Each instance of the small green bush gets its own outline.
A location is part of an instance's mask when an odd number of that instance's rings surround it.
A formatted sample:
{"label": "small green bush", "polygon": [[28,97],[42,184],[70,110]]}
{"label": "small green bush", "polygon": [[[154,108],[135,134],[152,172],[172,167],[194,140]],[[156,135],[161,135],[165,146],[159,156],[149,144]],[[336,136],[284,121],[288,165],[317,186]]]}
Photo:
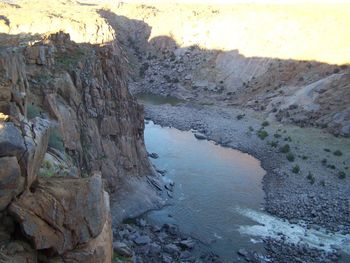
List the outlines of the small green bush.
{"label": "small green bush", "polygon": [[335,150],[333,154],[336,156],[342,156],[343,154],[340,150],[336,150],[336,152]]}
{"label": "small green bush", "polygon": [[40,167],[39,174],[37,174],[41,177],[51,177],[55,174],[54,169],[54,167],[50,161],[46,160],[42,163],[41,169]]}
{"label": "small green bush", "polygon": [[290,148],[289,144],[286,144],[280,148],[280,152],[285,153],[286,153],[290,152]]}
{"label": "small green bush", "polygon": [[326,148],[324,148],[325,153],[326,152],[330,152],[330,149]]}
{"label": "small green bush", "polygon": [[324,180],[322,180],[321,182],[320,180],[320,185],[324,187],[326,186],[326,184]]}
{"label": "small green bush", "polygon": [[40,117],[41,115],[44,111],[41,107],[33,105],[34,104],[28,104],[27,107],[27,118],[30,120],[37,117]]}
{"label": "small green bush", "polygon": [[244,118],[245,114],[240,114],[236,116],[237,120],[240,120]]}
{"label": "small green bush", "polygon": [[324,165],[328,164],[327,163],[327,159],[324,159],[320,162]]}
{"label": "small green bush", "polygon": [[50,134],[48,144],[49,146],[58,150],[62,152],[64,152],[64,144],[62,136],[58,130],[56,129],[54,130],[52,130]]}
{"label": "small green bush", "polygon": [[261,125],[264,127],[269,126],[269,122],[268,121],[264,121],[264,123],[263,121]]}
{"label": "small green bush", "polygon": [[291,162],[294,162],[295,158],[295,157],[293,153],[288,153],[286,156],[287,160]]}
{"label": "small green bush", "polygon": [[346,176],[345,172],[341,171],[339,171],[338,174],[338,178],[341,179],[345,179],[346,177]]}
{"label": "small green bush", "polygon": [[282,136],[280,134],[276,133],[274,135],[275,138],[280,138]]}
{"label": "small green bush", "polygon": [[271,147],[276,148],[278,145],[278,141],[271,141],[268,143]]}
{"label": "small green bush", "polygon": [[257,136],[262,140],[264,140],[267,136],[268,138],[268,132],[264,130],[260,130],[257,132]]}
{"label": "small green bush", "polygon": [[331,164],[327,165],[328,168],[334,170],[336,169],[335,165],[329,165]]}
{"label": "small green bush", "polygon": [[250,129],[248,130],[252,132],[253,130],[254,132],[254,128],[251,126],[250,125],[248,129]]}
{"label": "small green bush", "polygon": [[303,155],[302,158],[303,160],[307,160],[308,158],[308,156]]}
{"label": "small green bush", "polygon": [[296,166],[293,166],[292,171],[293,173],[298,174],[300,171],[300,167],[298,165],[294,165]]}
{"label": "small green bush", "polygon": [[315,178],[311,172],[309,172],[307,178],[309,180],[310,184],[314,184],[315,182]]}
{"label": "small green bush", "polygon": [[290,136],[289,136],[285,138],[284,137],[284,141],[288,141],[291,142],[292,140]]}

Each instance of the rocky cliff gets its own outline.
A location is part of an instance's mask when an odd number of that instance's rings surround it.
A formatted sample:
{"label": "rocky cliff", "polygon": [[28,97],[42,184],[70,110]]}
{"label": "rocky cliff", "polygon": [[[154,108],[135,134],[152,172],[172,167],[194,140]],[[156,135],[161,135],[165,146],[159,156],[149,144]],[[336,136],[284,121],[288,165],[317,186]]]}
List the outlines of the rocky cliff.
{"label": "rocky cliff", "polygon": [[[116,212],[113,216],[117,221],[131,214],[147,208],[153,201],[154,192],[149,183],[149,175],[153,175],[153,169],[148,160],[143,141],[143,111],[128,91],[124,76],[123,55],[115,42],[106,45],[78,44],[71,41],[68,34],[61,32],[43,37],[27,35],[25,40],[17,36],[1,35],[0,66],[1,77],[0,82],[0,161],[1,165],[0,178],[1,259],[5,262],[110,262],[112,255],[111,216],[107,191],[112,195]],[[148,195],[144,202],[135,203],[127,200],[140,200],[146,191]],[[29,45],[27,39],[33,41]]]}

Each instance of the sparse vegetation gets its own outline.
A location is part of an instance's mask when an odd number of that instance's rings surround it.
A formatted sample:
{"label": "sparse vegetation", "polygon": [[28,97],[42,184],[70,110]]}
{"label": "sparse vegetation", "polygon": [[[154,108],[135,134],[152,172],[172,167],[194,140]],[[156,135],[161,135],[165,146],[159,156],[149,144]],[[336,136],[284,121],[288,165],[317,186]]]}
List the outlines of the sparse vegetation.
{"label": "sparse vegetation", "polygon": [[274,135],[275,138],[280,138],[282,136],[280,134],[276,133]]}
{"label": "sparse vegetation", "polygon": [[301,157],[303,160],[307,160],[308,158],[309,157],[304,155]]}
{"label": "sparse vegetation", "polygon": [[271,141],[267,143],[272,147],[275,148],[278,146],[278,141]]}
{"label": "sparse vegetation", "polygon": [[326,165],[327,163],[327,159],[322,159],[321,163],[323,164],[321,165]]}
{"label": "sparse vegetation", "polygon": [[341,156],[344,154],[339,150],[337,150],[332,153],[336,156]]}
{"label": "sparse vegetation", "polygon": [[290,148],[289,144],[286,144],[280,148],[280,152],[285,153],[286,153],[290,152]]}
{"label": "sparse vegetation", "polygon": [[29,120],[34,118],[37,117],[41,116],[41,114],[45,111],[42,108],[33,104],[28,104],[27,107],[27,117]]}
{"label": "sparse vegetation", "polygon": [[321,182],[320,180],[320,185],[324,187],[326,186],[326,184],[324,180],[322,180]]}
{"label": "sparse vegetation", "polygon": [[293,173],[298,174],[300,171],[300,167],[298,165],[294,165],[296,166],[293,166],[292,171]]}
{"label": "sparse vegetation", "polygon": [[239,114],[236,116],[237,120],[240,120],[244,118],[245,114]]}
{"label": "sparse vegetation", "polygon": [[70,52],[65,52],[57,53],[56,57],[55,58],[55,62],[58,67],[59,68],[65,70],[70,70],[74,69],[78,62],[82,60],[86,55],[86,53],[85,49],[81,48],[73,48],[75,49],[68,51]]}
{"label": "sparse vegetation", "polygon": [[54,165],[49,161],[48,160],[44,160],[41,167],[39,171],[39,176],[44,177],[52,177],[55,173]]}
{"label": "sparse vegetation", "polygon": [[324,148],[325,153],[326,152],[330,152],[330,149],[326,148]]}
{"label": "sparse vegetation", "polygon": [[254,132],[254,128],[251,126],[250,125],[248,129],[250,129],[248,130],[252,132],[253,130]]}
{"label": "sparse vegetation", "polygon": [[341,171],[339,171],[338,174],[338,178],[341,179],[345,179],[346,177],[346,176],[345,172]]}
{"label": "sparse vegetation", "polygon": [[264,127],[265,127],[269,126],[269,122],[268,121],[264,121],[264,123],[263,121],[261,125]]}
{"label": "sparse vegetation", "polygon": [[64,145],[63,138],[59,131],[56,129],[54,130],[52,130],[50,134],[49,139],[48,145],[51,147],[56,149],[62,152],[64,152]]}
{"label": "sparse vegetation", "polygon": [[268,138],[268,132],[264,130],[260,129],[257,133],[257,136],[262,140],[264,140],[267,136]]}
{"label": "sparse vegetation", "polygon": [[285,138],[284,137],[284,141],[288,141],[291,142],[292,140],[290,136],[289,136]]}
{"label": "sparse vegetation", "polygon": [[327,165],[327,168],[334,170],[336,169],[335,165],[329,165],[331,164]]}
{"label": "sparse vegetation", "polygon": [[288,153],[286,156],[287,160],[291,162],[294,162],[295,158],[295,157],[293,153]]}
{"label": "sparse vegetation", "polygon": [[309,172],[307,176],[307,180],[308,179],[310,184],[314,184],[315,182],[315,178],[311,172]]}

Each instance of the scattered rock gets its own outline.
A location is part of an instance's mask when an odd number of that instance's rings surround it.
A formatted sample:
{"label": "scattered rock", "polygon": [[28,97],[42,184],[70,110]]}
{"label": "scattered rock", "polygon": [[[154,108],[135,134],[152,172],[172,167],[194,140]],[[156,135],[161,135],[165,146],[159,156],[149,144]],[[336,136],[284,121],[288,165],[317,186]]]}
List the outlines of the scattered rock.
{"label": "scattered rock", "polygon": [[150,240],[149,236],[143,235],[145,236],[140,236],[135,239],[134,242],[138,245],[142,245],[149,244],[151,242],[151,238]]}
{"label": "scattered rock", "polygon": [[194,133],[195,138],[197,138],[199,140],[206,140],[207,138],[207,136],[201,133],[200,133],[196,132],[198,133]]}
{"label": "scattered rock", "polygon": [[132,257],[133,254],[131,249],[125,244],[121,242],[113,242],[113,248],[116,253],[122,256],[127,257]]}
{"label": "scattered rock", "polygon": [[149,157],[154,159],[158,159],[159,157],[160,156],[156,153],[152,153],[148,154]]}

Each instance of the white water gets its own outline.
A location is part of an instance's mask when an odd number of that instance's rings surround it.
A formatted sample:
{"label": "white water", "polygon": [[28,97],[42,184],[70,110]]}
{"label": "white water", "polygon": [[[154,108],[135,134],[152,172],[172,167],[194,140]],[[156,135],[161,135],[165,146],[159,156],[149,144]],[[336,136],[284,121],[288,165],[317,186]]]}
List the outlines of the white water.
{"label": "white water", "polygon": [[345,235],[338,233],[329,233],[324,229],[314,230],[316,229],[308,229],[300,224],[292,224],[285,220],[280,219],[267,214],[249,209],[236,208],[233,212],[237,212],[251,219],[260,224],[261,225],[243,225],[239,227],[239,233],[247,235],[261,237],[270,237],[276,239],[281,239],[281,234],[285,236],[285,241],[291,243],[296,244],[300,243],[318,249],[328,252],[332,252],[336,249],[340,249],[347,254],[350,255],[350,235]]}

